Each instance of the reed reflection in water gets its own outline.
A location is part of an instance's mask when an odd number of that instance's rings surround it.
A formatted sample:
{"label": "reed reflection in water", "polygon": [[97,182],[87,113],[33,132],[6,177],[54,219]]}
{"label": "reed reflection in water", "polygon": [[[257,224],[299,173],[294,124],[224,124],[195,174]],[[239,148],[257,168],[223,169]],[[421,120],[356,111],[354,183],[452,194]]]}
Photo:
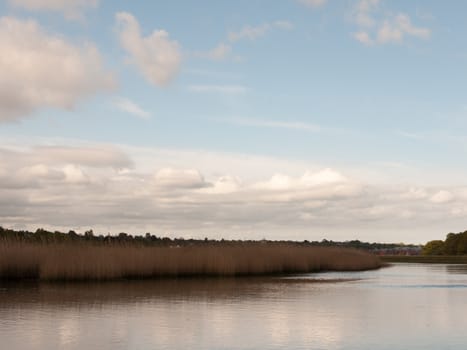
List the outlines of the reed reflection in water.
{"label": "reed reflection in water", "polygon": [[[458,287],[467,284],[467,275],[446,265],[416,265],[399,264],[381,270],[353,273],[331,273],[313,274],[284,279],[266,278],[187,279],[175,280],[64,284],[52,283],[1,285],[0,290],[0,338],[4,349],[289,349],[465,349],[467,338],[466,306],[467,288]],[[331,279],[325,283],[309,282],[310,278]],[[353,278],[353,280],[336,283],[332,280]]]}

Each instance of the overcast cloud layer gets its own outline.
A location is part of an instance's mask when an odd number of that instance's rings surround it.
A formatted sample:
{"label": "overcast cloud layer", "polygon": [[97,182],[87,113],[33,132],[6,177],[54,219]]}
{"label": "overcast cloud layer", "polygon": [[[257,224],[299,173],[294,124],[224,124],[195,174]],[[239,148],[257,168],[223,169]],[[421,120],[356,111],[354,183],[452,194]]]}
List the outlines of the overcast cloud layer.
{"label": "overcast cloud layer", "polygon": [[[417,234],[424,230],[447,230],[446,219],[452,224],[463,217],[467,210],[467,188],[421,187],[402,185],[382,186],[364,182],[335,169],[323,168],[301,171],[305,165],[278,159],[206,152],[176,151],[81,143],[75,146],[43,145],[24,146],[12,145],[0,148],[0,221],[9,227],[28,228],[40,227],[83,230],[93,228],[102,233],[117,233],[121,231],[140,233],[150,232],[160,235],[175,235],[189,237],[219,236],[248,238],[307,239],[313,238],[342,239],[360,237],[371,239],[376,235],[390,231],[405,233],[393,237],[406,241],[417,242]],[[235,173],[222,172],[231,162],[246,168],[277,167],[277,172],[266,176],[262,173],[252,177],[242,177]],[[203,162],[207,164],[217,159],[217,175],[208,167],[203,169]],[[201,168],[182,168],[183,163],[199,163]],[[301,173],[290,174],[283,170],[286,162],[290,169]]]}

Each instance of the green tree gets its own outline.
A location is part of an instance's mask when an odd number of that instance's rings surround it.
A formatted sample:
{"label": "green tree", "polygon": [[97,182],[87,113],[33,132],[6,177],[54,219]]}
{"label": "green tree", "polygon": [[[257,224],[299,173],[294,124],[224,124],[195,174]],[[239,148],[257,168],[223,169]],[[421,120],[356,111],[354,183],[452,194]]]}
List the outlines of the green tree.
{"label": "green tree", "polygon": [[445,247],[445,243],[441,240],[434,240],[427,242],[424,246],[421,252],[425,255],[443,255],[444,253]]}
{"label": "green tree", "polygon": [[449,255],[457,255],[458,253],[458,248],[461,236],[461,234],[459,234],[449,233],[446,238],[444,248],[444,254]]}

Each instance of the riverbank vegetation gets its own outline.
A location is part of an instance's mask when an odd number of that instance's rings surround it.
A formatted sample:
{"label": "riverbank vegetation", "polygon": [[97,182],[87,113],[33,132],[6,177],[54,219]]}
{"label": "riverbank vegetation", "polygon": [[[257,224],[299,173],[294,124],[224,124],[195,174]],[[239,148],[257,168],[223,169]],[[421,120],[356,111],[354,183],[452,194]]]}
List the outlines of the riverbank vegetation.
{"label": "riverbank vegetation", "polygon": [[423,255],[442,256],[456,256],[467,255],[467,231],[459,233],[449,233],[444,241],[442,240],[435,240],[427,242],[424,247],[422,251]]}
{"label": "riverbank vegetation", "polygon": [[[8,241],[45,244],[46,243],[69,243],[90,242],[96,244],[136,245],[137,246],[175,246],[180,247],[198,245],[235,245],[241,243],[258,243],[258,241],[248,240],[227,240],[223,239],[219,240],[204,238],[204,239],[160,237],[150,233],[146,233],[142,235],[132,235],[122,232],[116,235],[111,235],[95,234],[92,230],[88,230],[81,234],[71,230],[67,233],[56,231],[50,231],[40,228],[33,232],[32,231],[5,229],[0,226],[0,241]],[[320,241],[310,241],[270,240],[262,239],[261,244],[284,244],[300,246],[329,247],[350,248],[367,251],[377,254],[404,254],[408,251],[422,249],[417,245],[398,243],[383,243],[375,242],[371,243],[358,240],[336,241],[324,239]]]}
{"label": "riverbank vegetation", "polygon": [[334,247],[318,247],[290,242],[256,241],[223,241],[195,240],[189,244],[180,245],[173,241],[162,244],[150,244],[141,239],[110,239],[95,240],[91,234],[66,237],[58,233],[47,234],[40,232],[35,236],[49,238],[41,240],[18,231],[2,230],[0,234],[0,279],[29,279],[55,281],[60,280],[102,280],[202,276],[238,276],[301,273],[333,270],[344,271],[362,270],[379,268],[382,264],[377,256],[359,250]]}

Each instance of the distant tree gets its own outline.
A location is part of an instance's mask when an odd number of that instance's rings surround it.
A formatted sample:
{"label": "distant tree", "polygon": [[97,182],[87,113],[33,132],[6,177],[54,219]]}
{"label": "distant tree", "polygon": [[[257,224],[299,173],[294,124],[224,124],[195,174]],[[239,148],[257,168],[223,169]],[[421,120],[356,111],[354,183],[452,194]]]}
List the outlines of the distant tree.
{"label": "distant tree", "polygon": [[459,255],[463,255],[467,254],[467,232],[463,232],[465,233],[461,233],[457,242],[457,249],[456,253]]}
{"label": "distant tree", "polygon": [[84,235],[86,239],[90,239],[94,238],[94,233],[92,229],[85,231]]}
{"label": "distant tree", "polygon": [[423,248],[422,253],[425,255],[443,255],[445,252],[445,243],[441,240],[433,240],[428,242],[427,242]]}
{"label": "distant tree", "polygon": [[458,253],[458,249],[459,243],[461,236],[461,234],[449,233],[446,238],[444,248],[444,254],[449,255],[457,255]]}
{"label": "distant tree", "polygon": [[128,241],[132,239],[132,238],[133,237],[128,234],[124,232],[120,232],[118,235],[118,240],[121,242]]}

